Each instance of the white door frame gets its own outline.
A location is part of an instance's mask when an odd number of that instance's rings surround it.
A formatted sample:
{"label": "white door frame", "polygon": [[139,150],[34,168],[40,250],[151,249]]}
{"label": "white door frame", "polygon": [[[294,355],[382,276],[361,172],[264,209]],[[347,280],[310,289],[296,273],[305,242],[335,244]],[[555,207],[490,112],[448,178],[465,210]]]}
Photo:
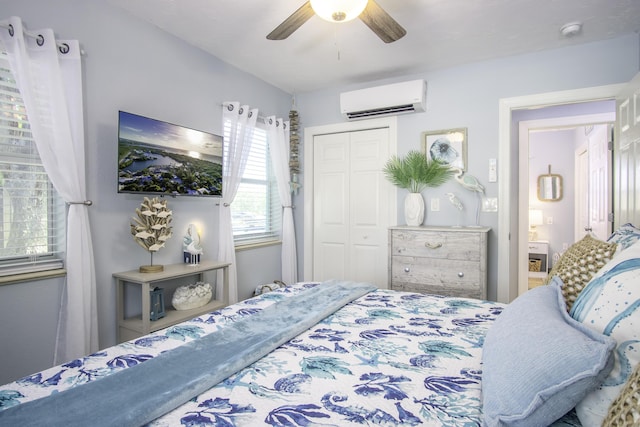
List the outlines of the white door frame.
{"label": "white door frame", "polygon": [[[499,99],[499,174],[500,178],[499,183],[498,238],[498,261],[498,267],[497,300],[501,302],[510,302],[518,296],[518,259],[519,247],[523,242],[519,242],[519,234],[522,227],[518,218],[518,182],[515,167],[518,163],[518,150],[513,149],[513,144],[517,143],[517,131],[512,141],[512,111],[519,109],[536,108],[555,105],[614,99],[624,86],[624,84],[609,85],[507,98]],[[528,226],[524,223],[525,231]]]}
{"label": "white door frame", "polygon": [[[574,159],[574,176],[575,188],[574,205],[575,209],[574,214],[574,242],[578,241],[580,237],[585,232],[584,228],[588,220],[588,207],[587,212],[579,210],[579,206],[586,207],[588,198],[586,194],[588,190],[589,167],[588,166],[588,141],[586,140],[575,150]],[[613,179],[613,174],[610,169],[610,174]]]}
{"label": "white door frame", "polygon": [[[303,175],[304,197],[304,257],[303,280],[311,280],[313,271],[313,226],[314,186],[313,179],[314,173],[313,142],[315,135],[350,132],[380,128],[389,128],[389,150],[390,156],[397,153],[397,141],[398,129],[396,116],[389,117],[340,123],[310,127],[304,129],[304,166]],[[397,194],[394,186],[392,201],[389,201],[390,225],[397,225]]]}

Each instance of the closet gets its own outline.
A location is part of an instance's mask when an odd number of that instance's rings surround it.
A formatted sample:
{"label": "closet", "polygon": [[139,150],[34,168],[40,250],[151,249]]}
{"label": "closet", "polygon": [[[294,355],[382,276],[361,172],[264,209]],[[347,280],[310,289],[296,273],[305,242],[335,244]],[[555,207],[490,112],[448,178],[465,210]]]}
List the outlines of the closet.
{"label": "closet", "polygon": [[312,249],[312,255],[304,259],[312,259],[312,266],[305,266],[305,271],[310,267],[313,275],[306,280],[318,280],[339,279],[370,282],[381,288],[387,288],[388,228],[395,220],[395,189],[385,178],[381,170],[391,154],[390,145],[390,128],[379,128],[313,135],[313,192],[305,197],[312,197],[312,245],[305,246]]}

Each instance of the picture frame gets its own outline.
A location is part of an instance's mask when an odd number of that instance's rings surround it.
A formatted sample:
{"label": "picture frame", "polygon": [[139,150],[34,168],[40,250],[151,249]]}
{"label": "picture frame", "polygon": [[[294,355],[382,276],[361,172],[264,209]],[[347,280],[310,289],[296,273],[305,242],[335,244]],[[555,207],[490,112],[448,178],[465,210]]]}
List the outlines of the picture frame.
{"label": "picture frame", "polygon": [[426,131],[422,133],[422,149],[429,160],[437,161],[466,172],[467,162],[467,128],[455,128],[433,131]]}

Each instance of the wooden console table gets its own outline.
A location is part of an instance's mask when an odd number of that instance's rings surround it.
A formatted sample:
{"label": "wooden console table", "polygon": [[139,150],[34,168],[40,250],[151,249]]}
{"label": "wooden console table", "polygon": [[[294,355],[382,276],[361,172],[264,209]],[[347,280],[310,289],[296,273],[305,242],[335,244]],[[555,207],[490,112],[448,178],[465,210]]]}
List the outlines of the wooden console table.
{"label": "wooden console table", "polygon": [[[141,273],[137,270],[116,273],[112,275],[116,279],[117,317],[118,326],[117,335],[118,343],[130,340],[181,322],[228,305],[229,279],[228,270],[230,263],[213,261],[204,261],[197,265],[182,264],[164,265],[164,271],[153,273]],[[165,302],[165,316],[155,321],[150,321],[150,291],[155,287],[157,283],[178,278],[198,275],[200,281],[204,281],[204,273],[221,269],[223,273],[222,291],[224,296],[222,300],[212,299],[207,305],[189,310],[176,310]],[[142,307],[140,316],[125,317],[125,283],[140,285]]]}

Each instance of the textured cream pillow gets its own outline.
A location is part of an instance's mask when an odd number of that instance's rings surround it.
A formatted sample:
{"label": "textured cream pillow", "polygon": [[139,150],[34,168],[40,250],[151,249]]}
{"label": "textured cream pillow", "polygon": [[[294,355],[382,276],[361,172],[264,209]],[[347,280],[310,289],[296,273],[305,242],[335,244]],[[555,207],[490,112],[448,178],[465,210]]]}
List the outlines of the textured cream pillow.
{"label": "textured cream pillow", "polygon": [[640,425],[640,365],[638,365],[633,373],[628,380],[618,397],[613,402],[609,409],[607,417],[603,423],[604,427],[623,427]]}
{"label": "textured cream pillow", "polygon": [[595,238],[590,235],[586,235],[583,239],[575,243],[562,255],[557,263],[553,267],[549,274],[546,284],[550,282],[551,278],[555,276],[559,276],[563,283],[562,292],[565,299],[568,311],[570,310],[577,297],[591,279],[611,258],[615,254],[617,245],[616,243],[608,243]]}

